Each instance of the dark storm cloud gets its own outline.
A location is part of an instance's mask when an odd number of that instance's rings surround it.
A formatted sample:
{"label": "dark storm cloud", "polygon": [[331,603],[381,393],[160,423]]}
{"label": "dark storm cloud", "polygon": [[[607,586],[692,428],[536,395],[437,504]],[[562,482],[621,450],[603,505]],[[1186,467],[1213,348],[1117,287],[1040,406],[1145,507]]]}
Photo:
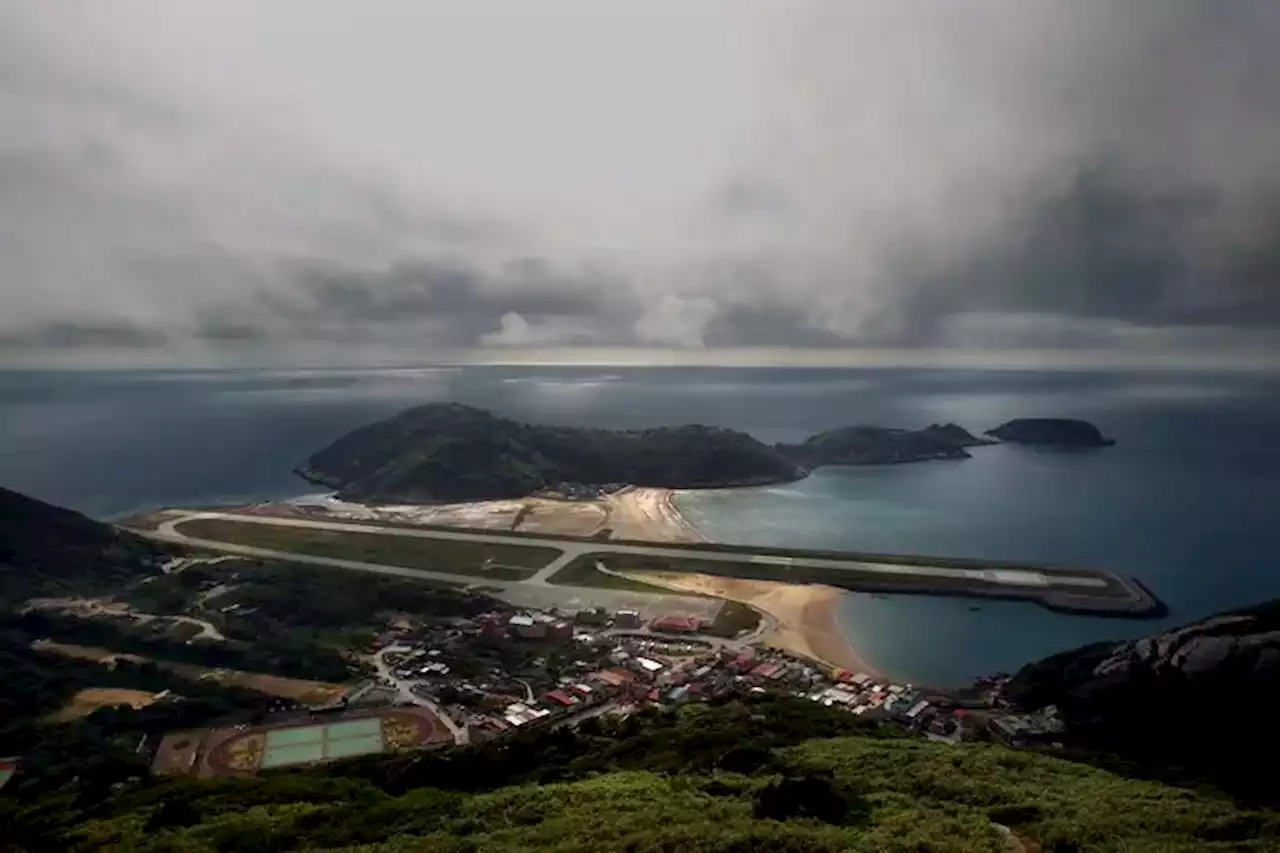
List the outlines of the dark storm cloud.
{"label": "dark storm cloud", "polygon": [[225,2],[190,11],[133,0],[31,4],[0,0],[0,339],[7,349],[155,348],[190,341],[213,348],[309,341],[335,345],[389,344],[415,350],[579,344],[686,348],[1003,347],[1211,346],[1236,336],[1258,342],[1280,327],[1280,4],[1264,3],[866,0],[801,0],[774,8],[708,0],[708,16],[678,16],[657,4],[619,4],[597,17],[570,3],[496,22],[445,0],[400,5],[374,0],[355,13],[329,4]]}
{"label": "dark storm cloud", "polygon": [[320,314],[359,321],[387,321],[411,319],[420,316],[477,315],[495,317],[512,310],[524,314],[588,316],[600,313],[603,307],[600,294],[549,275],[533,274],[527,263],[515,268],[516,280],[489,277],[481,270],[448,263],[417,262],[397,265],[385,271],[354,273],[330,269],[311,269],[301,274],[303,292],[313,300],[314,309]]}
{"label": "dark storm cloud", "polygon": [[59,322],[41,326],[18,333],[0,335],[0,347],[10,348],[31,347],[63,349],[89,348],[150,348],[163,346],[170,340],[162,330],[141,328],[123,324],[82,324]]}
{"label": "dark storm cloud", "polygon": [[961,286],[927,291],[940,297],[934,305],[922,300],[915,308],[941,316],[967,310],[1051,313],[1079,317],[1108,318],[1152,325],[1237,325],[1251,327],[1280,327],[1280,220],[1258,219],[1255,241],[1217,247],[1206,245],[1203,236],[1223,213],[1222,202],[1210,187],[1162,187],[1151,190],[1126,185],[1123,177],[1103,167],[1083,170],[1068,191],[1033,208],[999,246],[977,260],[957,277]]}
{"label": "dark storm cloud", "polygon": [[827,347],[849,345],[852,341],[833,332],[813,327],[810,322],[801,312],[783,305],[761,306],[731,304],[707,323],[704,336],[705,345],[711,347],[774,346],[803,347]]}

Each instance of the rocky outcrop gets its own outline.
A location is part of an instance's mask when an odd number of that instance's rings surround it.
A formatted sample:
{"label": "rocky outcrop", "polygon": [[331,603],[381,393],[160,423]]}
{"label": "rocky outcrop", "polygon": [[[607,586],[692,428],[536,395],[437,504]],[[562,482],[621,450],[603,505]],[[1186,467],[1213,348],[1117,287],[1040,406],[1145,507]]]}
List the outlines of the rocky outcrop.
{"label": "rocky outcrop", "polygon": [[1268,725],[1253,725],[1244,709],[1270,709],[1280,697],[1280,600],[1256,607],[1214,616],[1177,629],[1131,641],[1097,644],[1060,654],[1024,667],[1006,686],[1006,697],[1027,709],[1056,705],[1078,743],[1144,761],[1157,760],[1212,772],[1223,770],[1240,755],[1280,749],[1280,736]]}
{"label": "rocky outcrop", "polygon": [[960,447],[971,447],[997,444],[994,440],[975,436],[962,427],[954,423],[941,424],[932,424],[920,432],[926,436]]}
{"label": "rocky outcrop", "polygon": [[1011,420],[984,433],[1003,442],[1033,445],[1068,447],[1097,447],[1113,445],[1115,440],[1104,437],[1096,426],[1084,420],[1058,418],[1023,418]]}

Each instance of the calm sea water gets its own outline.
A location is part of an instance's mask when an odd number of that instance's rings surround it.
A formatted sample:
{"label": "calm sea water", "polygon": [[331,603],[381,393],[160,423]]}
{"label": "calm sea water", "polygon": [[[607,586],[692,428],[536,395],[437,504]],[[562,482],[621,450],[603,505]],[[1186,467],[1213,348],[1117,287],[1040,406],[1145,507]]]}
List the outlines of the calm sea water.
{"label": "calm sea water", "polygon": [[873,664],[916,681],[950,684],[1095,639],[1130,636],[1280,594],[1280,379],[1245,375],[915,370],[408,368],[373,370],[0,372],[0,484],[104,518],[164,505],[205,504],[290,497],[313,490],[289,471],[314,450],[354,427],[423,401],[450,399],[485,406],[528,420],[609,427],[637,427],[696,422],[736,427],[767,441],[798,440],[819,429],[858,423],[911,427],[954,420],[977,432],[1016,416],[1072,416],[1092,419],[1120,443],[1091,452],[1040,452],[1009,447],[978,448],[970,460],[827,470],[785,487],[697,493],[680,498],[681,509],[714,538],[735,542],[997,558],[1103,567],[1139,576],[1171,606],[1163,622],[1096,619],[1052,614],[1032,604],[984,603],[976,613],[965,600],[849,595],[843,613],[847,631]]}

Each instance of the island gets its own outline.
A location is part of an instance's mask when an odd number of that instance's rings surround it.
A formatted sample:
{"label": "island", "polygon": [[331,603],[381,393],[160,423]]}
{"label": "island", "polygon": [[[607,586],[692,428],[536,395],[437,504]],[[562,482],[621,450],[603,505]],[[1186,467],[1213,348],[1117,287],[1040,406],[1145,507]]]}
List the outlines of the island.
{"label": "island", "polygon": [[998,444],[998,441],[973,435],[962,427],[954,423],[932,424],[920,432],[927,436],[960,447],[971,447]]}
{"label": "island", "polygon": [[[785,455],[810,469],[826,465],[880,464],[913,462],[934,459],[962,459],[970,457],[963,438],[956,439],[936,426],[920,431],[864,426],[852,426],[825,431],[812,436],[801,444],[791,445],[780,444],[775,447]],[[982,442],[965,433],[978,444]]]}
{"label": "island", "polygon": [[984,433],[1003,442],[1020,444],[1065,447],[1098,447],[1114,445],[1114,440],[1103,436],[1098,428],[1087,421],[1063,418],[1022,418],[1011,420]]}
{"label": "island", "polygon": [[369,502],[425,502],[486,500],[521,497],[566,484],[630,484],[634,486],[688,489],[764,485],[799,480],[823,465],[879,464],[969,458],[967,447],[990,443],[953,424],[914,431],[858,425],[822,432],[801,443],[770,446],[745,433],[727,428],[693,425],[637,430],[608,430],[522,423],[476,407],[452,403],[433,403],[409,409],[390,418],[354,430],[312,456],[295,471],[308,481],[335,489],[346,499]]}

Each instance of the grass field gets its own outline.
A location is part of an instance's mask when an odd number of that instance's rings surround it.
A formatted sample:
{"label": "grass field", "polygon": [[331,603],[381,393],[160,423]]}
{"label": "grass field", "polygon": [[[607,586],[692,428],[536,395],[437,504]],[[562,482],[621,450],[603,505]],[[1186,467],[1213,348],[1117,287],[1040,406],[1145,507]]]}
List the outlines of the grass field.
{"label": "grass field", "polygon": [[[670,594],[668,590],[636,580],[619,577],[601,572],[596,569],[596,562],[603,556],[589,554],[577,558],[546,579],[549,584],[665,594]],[[625,562],[630,558],[616,558],[610,557],[604,563],[610,568],[628,569],[633,567]]]}
{"label": "grass field", "polygon": [[760,612],[749,606],[740,602],[726,599],[712,623],[705,631],[715,636],[731,639],[737,637],[741,632],[754,630],[759,626],[761,619]]}
{"label": "grass field", "polygon": [[411,568],[485,579],[509,581],[524,580],[561,554],[560,550],[540,545],[496,544],[371,533],[323,530],[211,519],[197,519],[176,525],[177,531],[188,536],[279,551]]}

